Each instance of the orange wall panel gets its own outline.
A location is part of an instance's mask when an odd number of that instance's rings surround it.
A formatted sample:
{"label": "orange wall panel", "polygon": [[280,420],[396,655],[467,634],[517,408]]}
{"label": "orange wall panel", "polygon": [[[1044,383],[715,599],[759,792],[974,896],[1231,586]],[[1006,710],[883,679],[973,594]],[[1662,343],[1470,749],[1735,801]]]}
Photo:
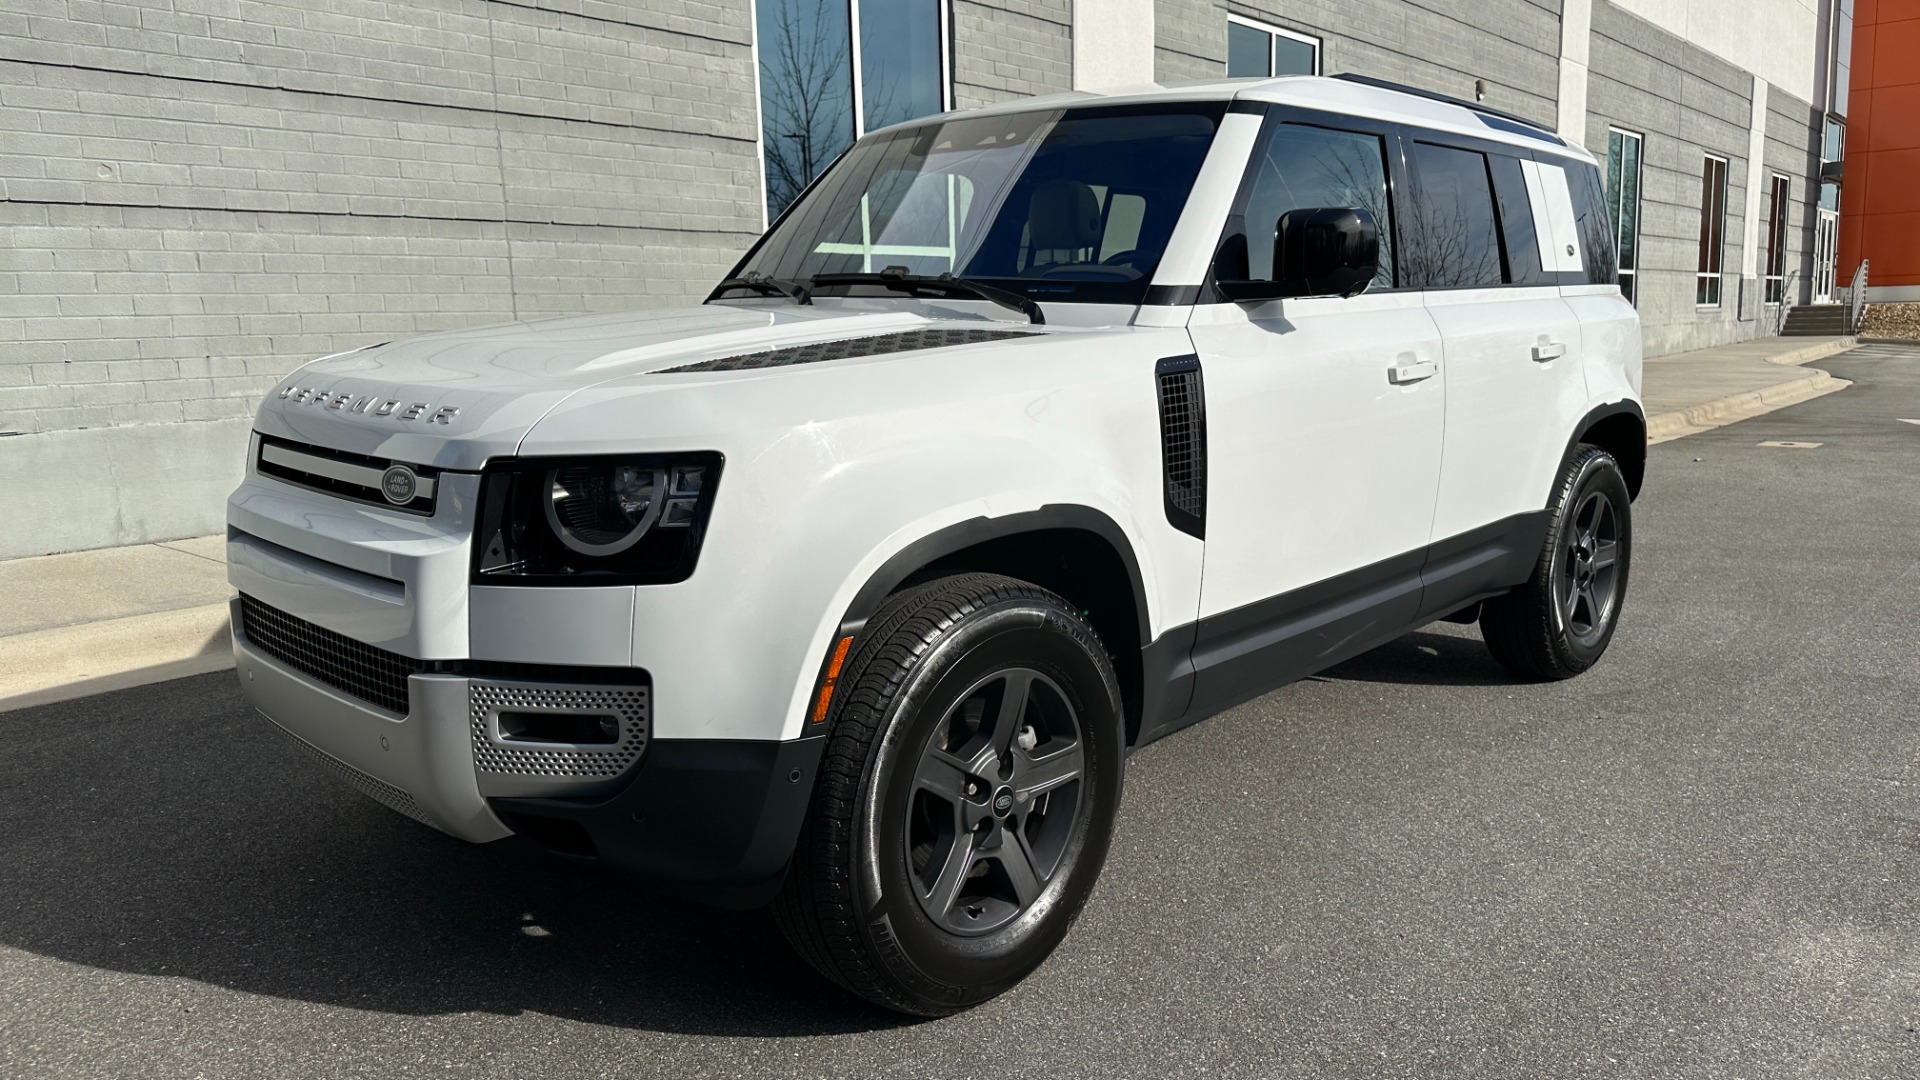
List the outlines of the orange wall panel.
{"label": "orange wall panel", "polygon": [[1920,287],[1920,0],[1856,0],[1853,74],[1848,103],[1848,131],[1837,278],[1847,282],[1861,259],[1871,260],[1870,285]]}

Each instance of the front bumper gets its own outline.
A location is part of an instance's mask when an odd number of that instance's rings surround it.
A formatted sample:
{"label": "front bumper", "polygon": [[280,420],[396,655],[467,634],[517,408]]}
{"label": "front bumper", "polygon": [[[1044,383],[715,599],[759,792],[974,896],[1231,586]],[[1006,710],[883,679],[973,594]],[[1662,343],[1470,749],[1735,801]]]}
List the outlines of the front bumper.
{"label": "front bumper", "polygon": [[791,856],[815,781],[824,740],[652,740],[616,783],[599,785],[582,797],[531,797],[489,794],[482,789],[500,783],[476,767],[475,692],[503,685],[491,673],[475,678],[454,669],[408,676],[407,715],[381,710],[281,662],[249,640],[240,598],[232,602],[237,674],[246,698],[311,757],[359,791],[409,817],[464,840],[484,843],[517,833],[558,854],[599,860],[647,877],[677,883],[703,899],[749,905],[769,898]]}
{"label": "front bumper", "polygon": [[412,706],[408,716],[396,717],[310,679],[260,652],[246,637],[239,598],[232,601],[236,668],[245,697],[267,718],[354,787],[398,811],[459,838],[479,843],[499,839],[511,834],[488,807],[478,788],[468,721],[468,680],[452,675],[414,675],[408,680]]}

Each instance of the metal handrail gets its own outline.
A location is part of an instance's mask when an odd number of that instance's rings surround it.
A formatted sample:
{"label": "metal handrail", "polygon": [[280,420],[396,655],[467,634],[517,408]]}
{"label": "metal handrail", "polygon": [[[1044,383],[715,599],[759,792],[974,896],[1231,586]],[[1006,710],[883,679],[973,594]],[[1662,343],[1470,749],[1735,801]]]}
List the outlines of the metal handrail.
{"label": "metal handrail", "polygon": [[1781,336],[1792,309],[1798,306],[1796,288],[1797,282],[1801,275],[1801,269],[1795,268],[1783,280],[1780,302],[1776,305],[1775,326],[1772,336]]}
{"label": "metal handrail", "polygon": [[1848,292],[1849,313],[1848,334],[1856,334],[1859,328],[1864,310],[1868,278],[1868,260],[1862,260]]}

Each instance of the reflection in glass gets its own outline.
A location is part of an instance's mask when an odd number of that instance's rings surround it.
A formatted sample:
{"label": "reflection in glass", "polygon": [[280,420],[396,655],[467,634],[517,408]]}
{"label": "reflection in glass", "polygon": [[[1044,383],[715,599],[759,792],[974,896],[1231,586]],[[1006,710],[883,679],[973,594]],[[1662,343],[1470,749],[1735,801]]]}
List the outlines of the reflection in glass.
{"label": "reflection in glass", "polygon": [[1047,301],[1140,303],[1211,143],[1224,103],[1109,110],[1049,110],[928,122],[864,139],[799,203],[749,258],[742,270],[803,283],[821,274],[881,271],[896,265],[916,274],[954,273]]}
{"label": "reflection in glass", "polygon": [[1630,303],[1636,299],[1638,239],[1638,219],[1640,211],[1641,162],[1642,140],[1639,136],[1616,130],[1610,132],[1607,183],[1607,198],[1618,254],[1619,286]]}
{"label": "reflection in glass", "polygon": [[852,79],[848,9],[844,0],[758,0],[756,25],[760,70],[760,89],[768,214],[776,218],[819,172],[853,142]]}
{"label": "reflection in glass", "polygon": [[939,0],[858,0],[861,44],[861,93],[864,130],[873,130],[942,111]]}
{"label": "reflection in glass", "polygon": [[1276,125],[1260,153],[1259,170],[1249,194],[1241,229],[1245,238],[1246,280],[1272,280],[1277,220],[1290,209],[1355,208],[1369,210],[1380,229],[1380,263],[1371,289],[1392,288],[1395,283],[1393,229],[1381,140],[1377,136],[1292,124]]}
{"label": "reflection in glass", "polygon": [[1426,143],[1416,143],[1418,223],[1421,235],[1414,281],[1427,287],[1464,287],[1500,285],[1506,280],[1485,154]]}
{"label": "reflection in glass", "polygon": [[1274,38],[1274,56],[1273,75],[1312,75],[1316,73],[1316,48],[1313,44],[1277,34]]}
{"label": "reflection in glass", "polygon": [[1228,50],[1227,71],[1228,77],[1266,77],[1272,75],[1272,34],[1235,22],[1228,22]]}

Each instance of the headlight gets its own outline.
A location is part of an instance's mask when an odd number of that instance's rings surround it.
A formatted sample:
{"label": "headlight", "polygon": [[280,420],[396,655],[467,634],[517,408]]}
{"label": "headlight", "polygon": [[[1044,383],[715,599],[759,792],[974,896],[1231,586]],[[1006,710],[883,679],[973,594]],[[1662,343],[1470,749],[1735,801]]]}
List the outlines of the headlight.
{"label": "headlight", "polygon": [[475,574],[476,582],[511,580],[515,584],[631,584],[679,582],[692,573],[722,464],[718,453],[694,453],[552,461],[526,460],[491,465],[483,476]]}

